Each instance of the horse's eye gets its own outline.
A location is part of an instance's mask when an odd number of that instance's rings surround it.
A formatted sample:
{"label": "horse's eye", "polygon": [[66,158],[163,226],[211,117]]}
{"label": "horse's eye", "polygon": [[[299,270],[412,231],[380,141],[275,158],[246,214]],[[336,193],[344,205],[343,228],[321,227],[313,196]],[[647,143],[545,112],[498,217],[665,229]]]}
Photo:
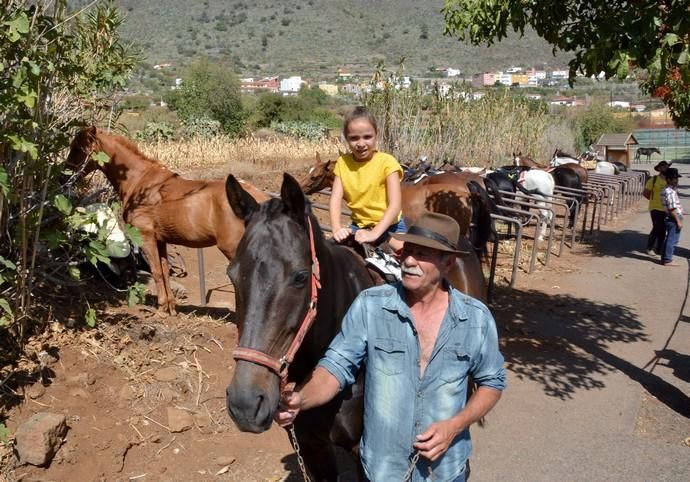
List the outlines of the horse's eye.
{"label": "horse's eye", "polygon": [[308,271],[306,270],[296,272],[293,276],[292,285],[298,288],[302,288],[305,286],[308,279]]}

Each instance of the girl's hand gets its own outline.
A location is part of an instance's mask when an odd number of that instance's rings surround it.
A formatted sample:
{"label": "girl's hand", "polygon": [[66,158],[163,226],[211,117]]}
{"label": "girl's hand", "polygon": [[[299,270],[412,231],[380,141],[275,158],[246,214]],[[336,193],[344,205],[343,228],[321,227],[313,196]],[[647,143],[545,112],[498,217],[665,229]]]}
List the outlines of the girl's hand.
{"label": "girl's hand", "polygon": [[339,243],[345,240],[352,234],[350,228],[342,227],[344,228],[340,228],[333,232],[333,238]]}
{"label": "girl's hand", "polygon": [[379,236],[376,235],[372,230],[364,229],[360,229],[355,232],[355,239],[359,244],[366,243],[371,243],[377,240]]}

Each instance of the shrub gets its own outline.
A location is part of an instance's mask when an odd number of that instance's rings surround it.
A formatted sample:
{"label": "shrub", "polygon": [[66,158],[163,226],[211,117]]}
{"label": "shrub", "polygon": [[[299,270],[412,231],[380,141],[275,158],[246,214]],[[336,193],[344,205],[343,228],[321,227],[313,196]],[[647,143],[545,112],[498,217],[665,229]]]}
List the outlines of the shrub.
{"label": "shrub", "polygon": [[135,137],[137,140],[152,141],[162,141],[171,140],[174,136],[174,130],[173,126],[165,122],[148,122],[143,130],[140,130],[135,133]]}
{"label": "shrub", "polygon": [[295,137],[310,140],[318,140],[326,138],[329,130],[328,126],[322,123],[316,122],[309,122],[292,121],[288,122],[277,122],[272,124],[271,127],[275,132]]}
{"label": "shrub", "polygon": [[221,135],[222,129],[220,122],[212,119],[204,118],[183,120],[183,125],[181,133],[183,137],[187,138],[200,137],[208,139]]}

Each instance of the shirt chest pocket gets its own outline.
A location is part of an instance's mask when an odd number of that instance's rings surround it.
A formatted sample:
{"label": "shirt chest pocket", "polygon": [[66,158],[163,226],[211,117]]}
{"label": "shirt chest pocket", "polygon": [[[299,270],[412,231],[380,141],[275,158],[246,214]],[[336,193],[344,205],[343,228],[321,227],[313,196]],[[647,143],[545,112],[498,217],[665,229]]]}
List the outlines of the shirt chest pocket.
{"label": "shirt chest pocket", "polygon": [[450,383],[459,381],[467,376],[471,366],[469,354],[460,346],[450,346],[443,349],[441,355],[441,359],[442,365],[440,369],[440,378],[445,382]]}
{"label": "shirt chest pocket", "polygon": [[387,375],[394,375],[401,374],[404,369],[405,355],[406,349],[404,343],[395,340],[379,338],[375,340],[374,347],[373,368]]}

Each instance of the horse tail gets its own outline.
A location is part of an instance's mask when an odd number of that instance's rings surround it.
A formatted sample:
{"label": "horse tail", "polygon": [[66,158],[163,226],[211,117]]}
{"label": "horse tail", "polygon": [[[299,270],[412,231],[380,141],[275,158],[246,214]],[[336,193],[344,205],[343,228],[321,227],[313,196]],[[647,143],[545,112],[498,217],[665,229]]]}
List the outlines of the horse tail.
{"label": "horse tail", "polygon": [[489,198],[491,203],[491,209],[493,213],[498,211],[496,207],[497,205],[502,206],[506,205],[503,198],[499,191],[500,191],[498,185],[493,178],[486,176],[484,180],[487,192],[493,196],[493,199]]}
{"label": "horse tail", "polygon": [[529,195],[531,196],[535,194],[539,194],[538,189],[530,190],[525,189],[520,182],[516,180],[515,182],[514,180],[514,184],[519,191],[524,194]]}
{"label": "horse tail", "polygon": [[467,184],[469,190],[473,194],[472,199],[473,212],[472,213],[472,222],[475,226],[473,238],[474,238],[472,243],[480,260],[486,244],[490,238],[493,230],[491,214],[491,202],[487,192],[477,181],[469,181]]}

